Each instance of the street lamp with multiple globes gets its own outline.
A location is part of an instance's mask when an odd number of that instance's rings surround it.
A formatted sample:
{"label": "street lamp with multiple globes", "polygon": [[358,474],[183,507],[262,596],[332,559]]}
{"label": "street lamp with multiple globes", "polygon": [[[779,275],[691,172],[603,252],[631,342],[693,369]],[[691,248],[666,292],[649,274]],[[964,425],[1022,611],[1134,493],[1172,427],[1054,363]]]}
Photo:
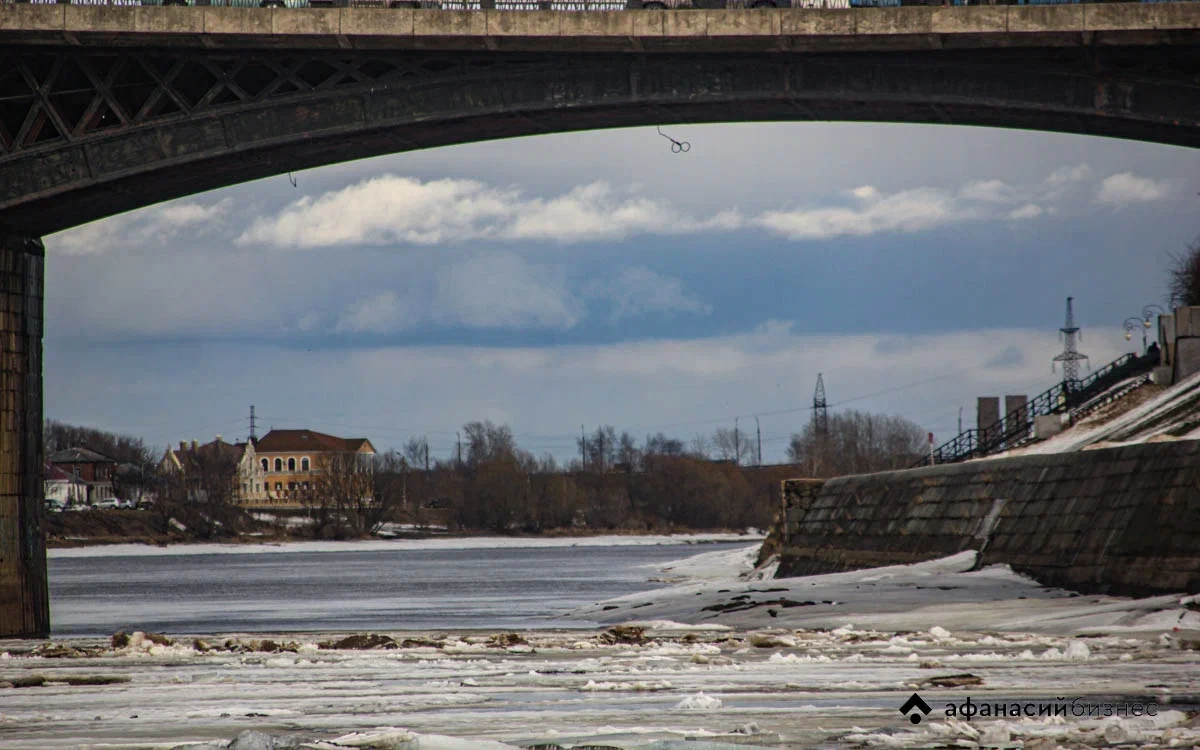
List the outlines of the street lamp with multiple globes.
{"label": "street lamp with multiple globes", "polygon": [[1143,319],[1138,317],[1131,316],[1123,321],[1123,327],[1125,332],[1124,336],[1126,341],[1132,341],[1133,329],[1141,329],[1143,342],[1142,354],[1144,355],[1146,351],[1146,326],[1143,325]]}
{"label": "street lamp with multiple globes", "polygon": [[1144,326],[1143,335],[1143,355],[1146,351],[1145,338],[1145,331],[1152,329],[1152,321],[1155,310],[1160,315],[1166,315],[1167,311],[1160,306],[1155,304],[1150,304],[1142,308],[1142,317]]}

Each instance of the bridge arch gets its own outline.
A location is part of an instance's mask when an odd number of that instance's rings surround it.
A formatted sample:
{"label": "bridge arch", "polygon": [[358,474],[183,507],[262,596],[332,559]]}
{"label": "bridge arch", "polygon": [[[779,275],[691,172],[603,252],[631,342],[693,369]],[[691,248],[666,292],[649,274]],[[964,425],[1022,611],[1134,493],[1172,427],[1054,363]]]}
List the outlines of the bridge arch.
{"label": "bridge arch", "polygon": [[512,136],[641,125],[735,121],[875,121],[997,126],[1128,138],[1194,147],[1200,146],[1200,41],[1194,44],[992,48],[792,54],[775,51],[619,53],[257,50],[247,51],[102,48],[12,47],[0,57],[0,79],[9,94],[0,103],[0,229],[33,237],[164,200],[289,171],[388,153]]}

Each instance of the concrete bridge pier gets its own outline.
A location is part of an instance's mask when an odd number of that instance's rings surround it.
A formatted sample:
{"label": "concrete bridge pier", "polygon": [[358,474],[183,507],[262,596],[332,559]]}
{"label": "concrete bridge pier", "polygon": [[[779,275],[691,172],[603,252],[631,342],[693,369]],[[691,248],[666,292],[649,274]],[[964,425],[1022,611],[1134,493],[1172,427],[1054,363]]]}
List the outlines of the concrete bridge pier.
{"label": "concrete bridge pier", "polygon": [[0,232],[0,428],[0,637],[46,638],[50,631],[45,534],[43,520],[42,367],[44,246],[39,238]]}

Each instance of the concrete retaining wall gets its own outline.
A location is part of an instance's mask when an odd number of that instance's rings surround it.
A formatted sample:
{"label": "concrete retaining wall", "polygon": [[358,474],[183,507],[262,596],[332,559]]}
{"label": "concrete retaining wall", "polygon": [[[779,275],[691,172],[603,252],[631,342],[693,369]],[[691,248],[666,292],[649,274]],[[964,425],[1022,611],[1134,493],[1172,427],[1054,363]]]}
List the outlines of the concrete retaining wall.
{"label": "concrete retaining wall", "polygon": [[981,564],[1006,563],[1046,584],[1085,592],[1142,596],[1182,591],[1200,593],[1200,441],[1177,441],[1053,455],[1006,458],[834,479],[815,487],[810,480],[785,480],[786,534],[779,576],[805,575],[932,559],[970,549],[983,550]]}

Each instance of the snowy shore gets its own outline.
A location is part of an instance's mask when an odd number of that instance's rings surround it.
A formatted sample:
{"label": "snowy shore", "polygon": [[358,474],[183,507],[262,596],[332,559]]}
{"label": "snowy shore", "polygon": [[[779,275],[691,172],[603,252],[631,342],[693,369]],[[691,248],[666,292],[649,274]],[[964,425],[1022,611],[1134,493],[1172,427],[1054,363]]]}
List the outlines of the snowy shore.
{"label": "snowy shore", "polygon": [[[755,545],[647,567],[645,576],[674,584],[651,592],[587,606],[571,616],[614,623],[641,622],[605,631],[399,632],[343,640],[341,634],[178,637],[171,644],[136,635],[126,641],[0,642],[0,682],[24,687],[0,687],[0,748],[19,750],[187,747],[242,750],[384,748],[396,750],[498,750],[531,744],[675,750],[733,750],[737,744],[786,748],[1156,748],[1200,746],[1200,632],[1191,600],[1179,596],[1139,600],[1078,596],[1044,588],[1002,567],[973,572],[970,553],[923,564],[794,579],[770,579],[752,569]],[[969,698],[976,704],[1048,704],[1080,709],[1042,717],[954,718],[946,709]],[[916,725],[898,708],[916,691],[932,710]],[[1087,714],[1105,703],[1122,707],[1122,715]],[[1154,705],[1154,716],[1128,714],[1134,705]]]}
{"label": "snowy shore", "polygon": [[720,624],[742,629],[767,626],[794,629],[829,629],[852,626],[894,631],[927,630],[936,626],[952,630],[1073,634],[1200,630],[1200,613],[1193,597],[1163,596],[1141,599],[1087,595],[1046,587],[999,564],[974,571],[976,555],[971,551],[928,562],[798,578],[773,579],[774,567],[753,571],[756,545],[740,549],[703,553],[664,567],[662,579],[676,584],[670,587],[601,602],[576,610],[569,617],[606,624],[638,620],[666,620],[691,624]]}
{"label": "snowy shore", "polygon": [[165,546],[142,544],[124,544],[52,549],[48,550],[48,558],[55,559],[130,556],[173,556],[219,554],[261,554],[303,552],[363,552],[377,550],[432,550],[573,547],[648,546],[682,544],[701,544],[718,542],[761,541],[763,535],[755,533],[693,533],[672,535],[603,535],[548,537],[518,537],[478,536],[418,539],[373,539],[342,541],[297,541],[255,544],[190,543]]}

